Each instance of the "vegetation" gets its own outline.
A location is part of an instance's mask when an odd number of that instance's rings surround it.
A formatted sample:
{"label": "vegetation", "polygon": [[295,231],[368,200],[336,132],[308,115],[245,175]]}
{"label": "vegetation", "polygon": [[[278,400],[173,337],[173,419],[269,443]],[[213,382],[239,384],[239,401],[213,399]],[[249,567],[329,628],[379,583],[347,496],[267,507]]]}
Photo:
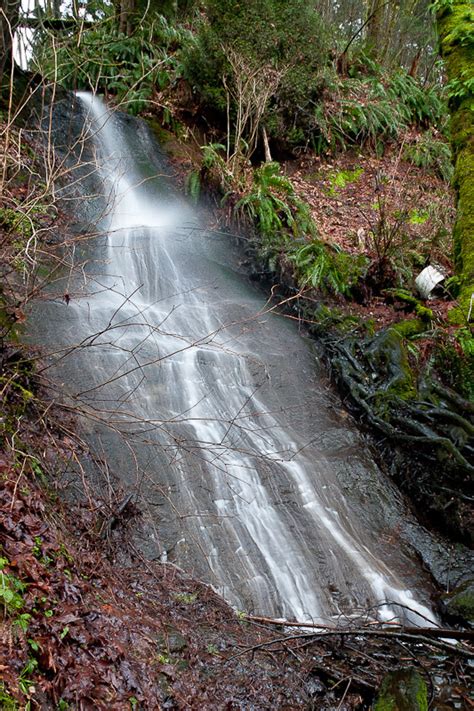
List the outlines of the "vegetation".
{"label": "vegetation", "polygon": [[472,316],[474,285],[474,112],[474,11],[470,2],[459,0],[448,2],[444,0],[434,3],[437,14],[441,52],[446,64],[448,79],[447,87],[451,114],[451,140],[454,157],[454,182],[457,198],[457,217],[453,235],[454,243],[454,256],[458,272],[461,278],[460,307],[456,318],[463,323]]}
{"label": "vegetation", "polygon": [[37,68],[47,80],[59,81],[67,89],[82,89],[114,95],[123,110],[136,114],[153,104],[158,94],[168,86],[172,76],[179,76],[180,66],[176,59],[176,50],[188,37],[186,30],[174,27],[164,16],[147,19],[130,35],[123,33],[116,25],[111,6],[105,6],[106,16],[95,25],[83,32],[78,43],[75,34],[65,37],[53,53],[48,33],[38,40],[35,49],[33,67]]}

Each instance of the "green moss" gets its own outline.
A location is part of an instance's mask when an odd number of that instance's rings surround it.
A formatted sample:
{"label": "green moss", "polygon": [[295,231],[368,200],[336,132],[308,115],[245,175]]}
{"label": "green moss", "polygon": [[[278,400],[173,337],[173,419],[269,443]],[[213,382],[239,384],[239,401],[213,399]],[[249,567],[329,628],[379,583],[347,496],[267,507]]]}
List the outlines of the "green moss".
{"label": "green moss", "polygon": [[321,332],[326,333],[334,329],[339,333],[346,335],[362,328],[371,336],[373,332],[373,319],[363,323],[359,317],[347,314],[340,310],[326,305],[320,305],[314,313],[314,311],[308,316],[317,322],[312,330],[315,332]]}
{"label": "green moss", "polygon": [[458,305],[451,315],[451,321],[462,323],[466,321],[471,301],[471,295],[474,291],[474,48],[474,12],[471,2],[464,0],[453,0],[449,5],[441,4],[437,14],[441,52],[446,65],[451,114],[451,138],[455,164],[454,185],[457,196],[457,216],[453,234],[455,266],[461,279],[461,289]]}
{"label": "green moss", "polygon": [[426,683],[417,671],[413,669],[398,669],[386,675],[384,679],[376,702],[372,711],[428,711],[428,696]]}
{"label": "green moss", "polygon": [[377,334],[368,347],[366,353],[372,371],[379,382],[379,386],[373,398],[380,415],[391,406],[393,398],[406,400],[414,398],[417,394],[414,375],[409,362],[405,339],[425,328],[419,320],[409,320],[391,327]]}
{"label": "green moss", "polygon": [[415,309],[415,312],[420,319],[425,323],[431,323],[434,317],[433,311],[430,309],[418,303]]}
{"label": "green moss", "polygon": [[[388,295],[394,300],[401,301],[412,307],[419,319],[426,323],[430,323],[434,317],[432,310],[424,306],[419,299],[414,296],[409,292],[403,289],[388,289],[383,292]],[[416,333],[425,328],[423,326],[419,327],[419,323],[415,320],[411,321],[404,321],[397,324],[394,327],[400,334],[409,337],[414,329]]]}
{"label": "green moss", "polygon": [[419,300],[408,291],[404,289],[386,289],[383,294],[389,296],[394,300],[398,300],[413,306],[414,307],[419,304]]}
{"label": "green moss", "polygon": [[474,339],[468,328],[461,328],[454,334],[441,340],[434,350],[434,365],[442,381],[458,392],[465,398],[474,402]]}
{"label": "green moss", "polygon": [[328,176],[330,184],[330,188],[328,192],[329,195],[334,197],[338,194],[338,190],[342,190],[352,183],[357,182],[360,177],[363,173],[365,169],[359,167],[351,171],[340,171],[332,173]]}
{"label": "green moss", "polygon": [[389,329],[394,331],[402,337],[408,339],[415,335],[419,334],[426,330],[425,324],[419,319],[408,319],[392,325]]}
{"label": "green moss", "polygon": [[442,597],[448,614],[474,625],[474,580],[470,580],[460,586]]}
{"label": "green moss", "polygon": [[472,140],[467,147],[458,154],[455,169],[455,183],[458,196],[457,215],[453,235],[456,265],[461,275],[460,309],[467,314],[471,295],[474,291],[474,152],[472,144],[474,140],[474,123],[471,127],[473,132]]}

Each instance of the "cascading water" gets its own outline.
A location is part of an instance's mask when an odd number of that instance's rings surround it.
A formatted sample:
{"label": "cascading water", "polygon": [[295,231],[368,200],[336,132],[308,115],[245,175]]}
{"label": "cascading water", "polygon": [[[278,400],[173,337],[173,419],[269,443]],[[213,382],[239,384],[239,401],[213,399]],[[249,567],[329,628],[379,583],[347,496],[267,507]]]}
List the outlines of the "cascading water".
{"label": "cascading water", "polygon": [[83,344],[70,355],[68,393],[88,411],[89,438],[105,451],[109,464],[127,485],[139,492],[142,508],[148,508],[147,547],[161,554],[172,548],[177,562],[214,585],[235,606],[264,614],[319,621],[369,608],[382,620],[402,616],[421,626],[434,619],[427,604],[418,600],[426,594],[426,584],[396,532],[403,517],[394,491],[364,451],[363,442],[316,377],[314,352],[291,324],[267,311],[260,295],[237,273],[231,246],[203,226],[190,207],[169,188],[147,178],[139,167],[150,147],[93,96],[80,93],[105,199],[101,225],[107,236],[86,248],[86,289],[67,306],[58,302],[50,304],[54,333],[48,337],[61,347]]}

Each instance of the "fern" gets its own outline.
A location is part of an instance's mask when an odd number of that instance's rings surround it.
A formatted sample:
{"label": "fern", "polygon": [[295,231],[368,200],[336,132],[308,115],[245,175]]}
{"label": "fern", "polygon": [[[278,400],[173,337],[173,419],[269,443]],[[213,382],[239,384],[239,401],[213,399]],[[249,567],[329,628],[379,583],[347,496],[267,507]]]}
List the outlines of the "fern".
{"label": "fern", "polygon": [[191,199],[193,203],[197,204],[200,196],[201,190],[201,182],[200,175],[198,171],[191,171],[186,178],[185,187],[186,193]]}
{"label": "fern", "polygon": [[225,151],[226,147],[222,144],[218,143],[210,143],[212,144],[207,144],[201,147],[202,152],[202,165],[206,170],[210,170],[216,166],[220,166],[226,163],[220,154],[221,151]]}
{"label": "fern", "polygon": [[62,43],[55,48],[45,39],[36,45],[31,66],[46,77],[54,77],[68,89],[82,88],[98,92],[108,92],[114,94],[119,102],[126,105],[129,112],[138,113],[146,107],[156,89],[163,90],[180,71],[180,66],[176,56],[176,49],[183,43],[189,41],[189,32],[181,29],[172,27],[164,17],[156,16],[136,30],[131,37],[117,31],[114,18],[111,13],[97,25],[81,33],[79,43],[76,36],[62,37]]}
{"label": "fern", "polygon": [[264,164],[254,171],[252,190],[237,202],[235,210],[242,215],[250,218],[264,237],[271,237],[282,231],[298,236],[309,234],[315,234],[316,228],[310,215],[308,207],[298,200],[290,180],[285,176],[281,174],[279,164],[274,162]]}
{"label": "fern", "polygon": [[452,155],[450,147],[445,141],[435,137],[432,131],[427,131],[415,142],[405,147],[403,154],[403,158],[414,165],[421,168],[430,169],[441,177],[444,181],[449,182],[451,181],[453,174]]}
{"label": "fern", "polygon": [[[352,77],[332,88],[332,100],[316,106],[313,115],[313,144],[318,153],[328,148],[332,150],[345,150],[349,145],[369,143],[376,149],[385,141],[395,139],[412,126],[425,128],[430,125],[437,126],[441,131],[445,129],[447,112],[444,98],[438,88],[421,86],[406,72],[401,70],[391,74],[384,74],[380,68],[376,68],[375,74],[371,76]],[[460,91],[459,87],[454,87],[454,91]]]}
{"label": "fern", "polygon": [[289,259],[293,262],[299,282],[302,286],[310,286],[314,288],[339,294],[349,294],[352,287],[360,279],[366,268],[366,259],[360,256],[355,259],[335,245],[329,247],[317,239],[310,242],[293,248],[289,253]]}

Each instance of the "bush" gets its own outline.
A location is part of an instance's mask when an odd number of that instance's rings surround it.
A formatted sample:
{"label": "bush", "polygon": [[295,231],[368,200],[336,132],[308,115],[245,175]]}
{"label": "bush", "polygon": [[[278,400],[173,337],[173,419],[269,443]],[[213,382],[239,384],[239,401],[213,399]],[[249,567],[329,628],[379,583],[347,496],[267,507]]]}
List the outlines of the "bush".
{"label": "bush", "polygon": [[289,258],[295,266],[298,281],[301,286],[311,286],[322,290],[340,294],[348,295],[367,269],[368,260],[362,254],[357,257],[344,252],[337,246],[326,245],[320,241],[315,239],[310,242],[294,247],[289,251]]}
{"label": "bush", "polygon": [[226,57],[225,47],[229,47],[246,58],[253,64],[270,65],[277,69],[286,68],[285,77],[276,101],[283,107],[289,107],[296,97],[306,101],[312,90],[315,76],[326,53],[325,41],[319,17],[315,10],[303,0],[248,0],[244,3],[236,0],[207,0],[207,17],[203,19],[194,44],[185,48],[182,57],[185,75],[206,108],[224,114],[226,107],[226,96],[222,78],[229,75],[229,68]]}
{"label": "bush", "polygon": [[235,210],[254,224],[261,238],[258,245],[258,252],[271,271],[276,271],[282,255],[287,255],[287,260],[293,264],[295,277],[299,288],[308,286],[338,294],[348,294],[355,283],[359,280],[367,265],[367,260],[362,256],[355,259],[335,246],[326,245],[318,239],[316,226],[311,217],[308,206],[299,200],[289,179],[280,173],[278,162],[264,164],[254,171],[252,189],[236,203]]}
{"label": "bush", "polygon": [[236,203],[236,211],[245,217],[250,218],[264,238],[272,238],[276,233],[283,232],[298,238],[316,234],[316,227],[310,216],[308,207],[297,198],[290,180],[279,173],[279,163],[273,162],[264,164],[254,171],[252,190]]}
{"label": "bush", "polygon": [[435,135],[431,129],[424,133],[413,143],[406,146],[403,153],[403,158],[415,166],[426,169],[430,169],[444,180],[449,183],[453,176],[452,153],[448,143]]}
{"label": "bush", "polygon": [[121,104],[125,104],[128,111],[136,114],[145,108],[154,91],[164,89],[180,69],[175,56],[175,49],[191,38],[189,32],[172,26],[163,16],[156,16],[147,21],[129,37],[117,30],[113,16],[106,18],[96,26],[83,32],[78,43],[77,36],[64,37],[55,54],[47,36],[37,44],[34,56],[34,67],[47,78],[52,78],[56,75],[59,82],[68,89],[82,89],[113,94]]}
{"label": "bush", "polygon": [[377,150],[382,150],[384,141],[396,139],[411,126],[425,128],[431,125],[443,130],[446,125],[447,110],[443,97],[436,88],[423,88],[403,70],[388,74],[372,62],[370,76],[360,74],[334,83],[334,79],[330,79],[324,92],[324,101],[314,107],[312,121],[306,120],[306,128],[310,131],[312,144],[318,152],[344,150],[350,145],[367,143]]}

